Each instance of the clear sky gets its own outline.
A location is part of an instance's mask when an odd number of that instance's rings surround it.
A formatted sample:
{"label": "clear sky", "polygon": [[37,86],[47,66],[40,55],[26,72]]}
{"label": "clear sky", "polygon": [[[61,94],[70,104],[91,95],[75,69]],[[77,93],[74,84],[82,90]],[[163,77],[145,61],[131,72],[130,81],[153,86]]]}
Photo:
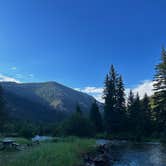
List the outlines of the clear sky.
{"label": "clear sky", "polygon": [[159,61],[161,46],[166,44],[166,1],[164,0],[100,0],[0,0],[0,74],[7,77],[11,77],[24,82],[56,81],[74,88],[83,88],[89,86],[102,87],[106,73],[107,73],[111,64],[114,64],[118,72],[122,74],[127,87],[133,87],[145,80],[152,80],[154,72],[154,65]]}

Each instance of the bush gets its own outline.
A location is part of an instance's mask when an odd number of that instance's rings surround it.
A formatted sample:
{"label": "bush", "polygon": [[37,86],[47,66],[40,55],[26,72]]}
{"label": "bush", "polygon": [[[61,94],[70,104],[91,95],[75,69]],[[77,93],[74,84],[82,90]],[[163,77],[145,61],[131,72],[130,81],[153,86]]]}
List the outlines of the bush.
{"label": "bush", "polygon": [[24,123],[26,124],[23,124],[19,132],[19,135],[23,137],[28,138],[28,139],[33,137],[33,135],[34,137],[37,132],[37,130],[32,124],[28,123]]}
{"label": "bush", "polygon": [[95,132],[94,128],[91,122],[81,114],[77,113],[76,113],[72,115],[68,120],[63,123],[63,132],[65,135],[69,135],[72,136],[70,135],[81,137],[89,137],[94,136]]}

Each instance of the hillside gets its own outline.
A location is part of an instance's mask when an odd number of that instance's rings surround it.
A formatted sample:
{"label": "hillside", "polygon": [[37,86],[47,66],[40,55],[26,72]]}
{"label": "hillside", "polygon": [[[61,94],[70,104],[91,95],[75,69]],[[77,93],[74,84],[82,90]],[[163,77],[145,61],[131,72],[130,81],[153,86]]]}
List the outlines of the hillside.
{"label": "hillside", "polygon": [[22,83],[20,84],[12,82],[3,82],[1,84],[4,90],[4,92],[7,108],[6,108],[9,113],[10,116],[14,118],[29,120],[40,121],[46,121],[50,122],[58,120],[61,120],[65,115],[70,114],[71,114],[71,112],[75,111],[76,105],[78,103],[83,111],[88,112],[92,103],[95,99],[92,97],[84,93],[80,92],[77,91],[55,82],[35,83]]}

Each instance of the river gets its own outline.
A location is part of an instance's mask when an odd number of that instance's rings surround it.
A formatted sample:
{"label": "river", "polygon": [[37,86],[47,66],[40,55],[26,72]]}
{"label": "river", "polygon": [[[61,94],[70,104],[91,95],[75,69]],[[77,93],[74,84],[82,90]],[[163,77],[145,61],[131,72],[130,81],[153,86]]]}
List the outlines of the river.
{"label": "river", "polygon": [[166,145],[165,145],[158,143],[132,143],[125,141],[111,141],[111,152],[110,150],[111,155],[115,160],[115,164],[114,162],[113,166],[166,166]]}

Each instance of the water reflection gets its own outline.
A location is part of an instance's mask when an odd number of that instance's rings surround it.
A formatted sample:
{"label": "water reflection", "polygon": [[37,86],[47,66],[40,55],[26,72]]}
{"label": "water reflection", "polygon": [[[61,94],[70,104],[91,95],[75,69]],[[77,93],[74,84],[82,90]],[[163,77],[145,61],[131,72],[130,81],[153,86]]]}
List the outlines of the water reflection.
{"label": "water reflection", "polygon": [[119,143],[112,144],[111,149],[111,154],[116,161],[114,165],[115,166],[166,166],[166,146],[165,146],[161,144],[156,144],[150,143],[152,144],[146,143],[133,144],[131,143],[123,143],[119,142]]}

